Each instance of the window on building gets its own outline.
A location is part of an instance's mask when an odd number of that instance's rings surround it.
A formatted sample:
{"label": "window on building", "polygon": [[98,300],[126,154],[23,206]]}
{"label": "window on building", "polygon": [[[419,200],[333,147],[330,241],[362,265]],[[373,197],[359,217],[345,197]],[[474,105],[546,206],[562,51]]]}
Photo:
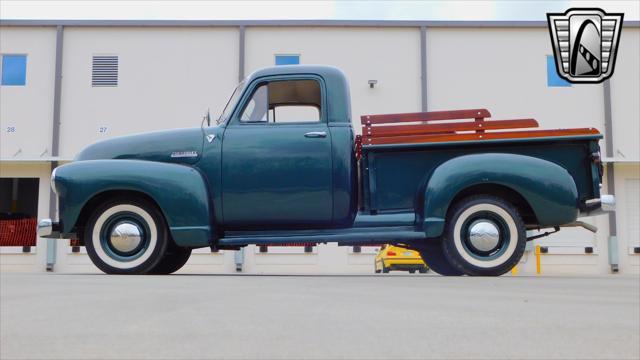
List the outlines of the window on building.
{"label": "window on building", "polygon": [[244,122],[263,123],[301,123],[316,122],[320,121],[321,94],[319,82],[313,80],[291,80],[287,81],[276,81],[260,85],[254,92],[252,97],[246,105],[241,115],[240,120]]}
{"label": "window on building", "polygon": [[39,178],[0,178],[0,247],[18,248],[18,251],[26,252],[30,252],[32,247],[36,246],[37,235],[36,230],[38,207]]}
{"label": "window on building", "polygon": [[547,55],[547,83],[548,87],[570,87],[571,83],[561,78],[558,74],[556,66],[555,59],[553,55]]}
{"label": "window on building", "polygon": [[94,55],[92,63],[92,87],[114,87],[118,86],[118,55]]}
{"label": "window on building", "polygon": [[295,65],[300,64],[300,55],[275,55],[275,65]]}
{"label": "window on building", "polygon": [[1,85],[6,86],[25,86],[26,82],[26,67],[27,55],[7,54],[2,55],[2,60],[1,64],[2,68]]}

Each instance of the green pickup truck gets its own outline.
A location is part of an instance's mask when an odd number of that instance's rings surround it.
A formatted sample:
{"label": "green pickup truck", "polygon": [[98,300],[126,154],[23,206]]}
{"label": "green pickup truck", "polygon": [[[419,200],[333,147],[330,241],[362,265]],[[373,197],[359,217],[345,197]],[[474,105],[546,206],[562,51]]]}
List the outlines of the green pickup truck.
{"label": "green pickup truck", "polygon": [[513,268],[524,253],[528,230],[580,226],[595,231],[595,227],[576,220],[580,215],[593,215],[613,205],[613,197],[600,194],[602,171],[598,141],[602,137],[596,129],[521,130],[538,126],[534,119],[489,120],[490,113],[484,109],[361,116],[362,134],[356,136],[352,123],[348,83],[343,73],[332,66],[277,66],[256,71],[238,85],[215,124],[206,116],[200,127],[148,133],[109,139],[86,147],[73,162],[56,168],[50,181],[59,201],[59,221],[44,219],[37,225],[41,237],[78,239],[97,268],[109,274],[169,274],[183,267],[194,248],[238,249],[249,244],[334,243],[347,246],[390,243],[418,250],[431,269],[443,275],[501,275]]}

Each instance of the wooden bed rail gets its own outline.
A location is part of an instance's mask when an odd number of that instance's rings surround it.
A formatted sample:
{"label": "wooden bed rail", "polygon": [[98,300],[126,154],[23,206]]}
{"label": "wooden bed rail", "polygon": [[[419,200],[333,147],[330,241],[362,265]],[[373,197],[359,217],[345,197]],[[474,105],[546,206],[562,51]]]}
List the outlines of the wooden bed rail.
{"label": "wooden bed rail", "polygon": [[477,140],[560,136],[589,135],[599,134],[598,130],[591,128],[517,131],[510,131],[490,132],[494,130],[502,130],[536,128],[540,125],[535,119],[485,120],[492,115],[487,109],[462,110],[376,115],[361,115],[362,129],[362,138],[357,140],[356,150],[360,150],[362,145],[434,142],[464,141]]}
{"label": "wooden bed rail", "polygon": [[490,112],[486,109],[470,109],[466,110],[439,111],[429,112],[406,113],[396,114],[370,115],[361,116],[362,125],[398,123],[401,122],[423,122],[445,120],[476,119],[483,119],[491,116]]}

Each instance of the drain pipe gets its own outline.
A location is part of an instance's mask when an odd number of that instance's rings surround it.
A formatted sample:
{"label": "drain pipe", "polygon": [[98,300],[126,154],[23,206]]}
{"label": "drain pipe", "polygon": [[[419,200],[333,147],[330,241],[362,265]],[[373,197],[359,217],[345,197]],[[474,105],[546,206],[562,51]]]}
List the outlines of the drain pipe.
{"label": "drain pipe", "polygon": [[[606,156],[610,159],[614,159],[613,142],[612,115],[611,102],[611,95],[610,80],[608,79],[603,82],[604,98],[605,135],[606,147]],[[611,272],[616,273],[619,271],[619,246],[617,236],[616,212],[614,208],[608,214],[609,229],[608,246],[608,259]],[[615,185],[614,162],[606,162],[607,193],[611,195],[615,195]]]}
{"label": "drain pipe", "polygon": [[[63,46],[63,26],[59,25],[56,28],[56,43],[55,66],[54,91],[53,110],[52,139],[52,145],[51,154],[54,158],[59,156],[59,137],[61,105],[61,94]],[[57,244],[57,239],[47,238],[46,267],[46,271],[54,271],[54,266],[56,262]],[[49,218],[53,219],[57,219],[57,197],[50,187],[49,208]],[[50,170],[53,171],[58,165],[58,161],[52,161]]]}

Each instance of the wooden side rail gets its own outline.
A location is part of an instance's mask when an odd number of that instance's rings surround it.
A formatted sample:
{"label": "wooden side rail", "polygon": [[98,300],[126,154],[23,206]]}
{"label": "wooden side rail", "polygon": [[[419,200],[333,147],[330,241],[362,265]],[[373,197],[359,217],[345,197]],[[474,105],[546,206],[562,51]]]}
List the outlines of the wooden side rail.
{"label": "wooden side rail", "polygon": [[531,128],[535,128],[539,126],[538,122],[534,119],[517,119],[513,120],[505,120],[483,121],[448,123],[430,124],[408,125],[382,126],[363,126],[363,135],[374,137],[395,136],[429,134],[440,133],[449,133],[457,131],[499,130],[506,129]]}
{"label": "wooden side rail", "polygon": [[591,128],[576,128],[574,129],[535,130],[527,131],[495,132],[483,133],[442,134],[422,135],[398,136],[380,137],[368,138],[365,145],[390,144],[424,143],[431,142],[451,142],[460,141],[483,140],[506,139],[531,138],[565,136],[590,135],[596,135],[601,133],[597,129]]}
{"label": "wooden side rail", "polygon": [[357,138],[355,151],[359,156],[363,145],[461,141],[495,139],[526,138],[599,134],[598,130],[591,128],[517,131],[493,131],[498,130],[537,128],[540,124],[534,119],[488,120],[491,115],[487,109],[462,110],[376,115],[365,115],[361,117],[362,125],[362,136]]}
{"label": "wooden side rail", "polygon": [[470,109],[468,110],[436,111],[432,112],[405,113],[395,114],[371,115],[365,115],[361,116],[361,121],[362,125],[384,124],[407,122],[422,122],[446,120],[479,119],[483,119],[491,116],[490,112],[486,109]]}

